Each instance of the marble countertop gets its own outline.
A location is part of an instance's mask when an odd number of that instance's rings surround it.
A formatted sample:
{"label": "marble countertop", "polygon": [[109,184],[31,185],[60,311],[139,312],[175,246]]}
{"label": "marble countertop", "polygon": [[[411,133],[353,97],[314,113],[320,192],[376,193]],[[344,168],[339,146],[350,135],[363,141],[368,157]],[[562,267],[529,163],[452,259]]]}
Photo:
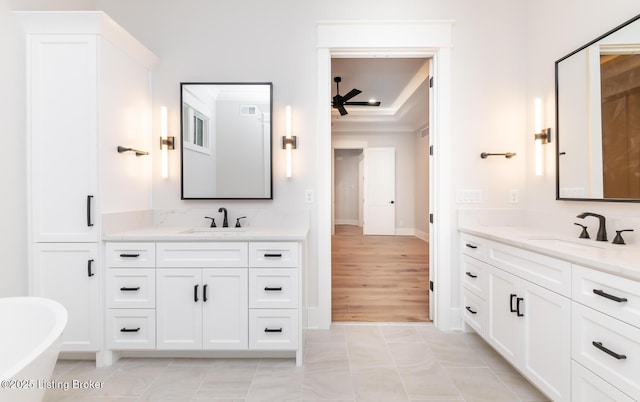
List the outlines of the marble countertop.
{"label": "marble countertop", "polygon": [[596,241],[592,239],[583,239],[555,234],[526,227],[512,226],[460,226],[459,230],[464,233],[488,239],[564,260],[580,265],[628,278],[640,282],[640,248],[627,245],[619,245],[608,242]]}
{"label": "marble countertop", "polygon": [[226,228],[191,227],[160,227],[148,227],[108,234],[103,236],[103,241],[134,241],[138,242],[147,241],[253,241],[302,241],[306,239],[308,234],[308,227],[303,227],[271,228],[263,227],[255,228],[251,227],[237,228],[232,227]]}

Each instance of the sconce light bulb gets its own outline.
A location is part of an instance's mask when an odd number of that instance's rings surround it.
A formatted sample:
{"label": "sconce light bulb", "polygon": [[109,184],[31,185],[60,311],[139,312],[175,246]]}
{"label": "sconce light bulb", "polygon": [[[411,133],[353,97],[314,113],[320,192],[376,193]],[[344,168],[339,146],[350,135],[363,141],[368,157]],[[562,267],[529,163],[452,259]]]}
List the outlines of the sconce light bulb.
{"label": "sconce light bulb", "polygon": [[[161,152],[161,175],[163,179],[168,178],[168,145],[164,144],[166,145],[162,145]],[[167,134],[168,130],[167,125],[167,107],[163,106],[161,108],[161,137],[163,141],[168,139]]]}
{"label": "sconce light bulb", "polygon": [[[287,142],[285,146],[286,170],[286,177],[291,179],[292,175],[292,146],[291,142]],[[285,109],[285,135],[287,139],[291,139],[292,137],[291,107],[287,105]]]}
{"label": "sconce light bulb", "polygon": [[541,133],[542,129],[542,99],[538,97],[539,98],[535,98],[534,103],[534,134],[536,134]]}

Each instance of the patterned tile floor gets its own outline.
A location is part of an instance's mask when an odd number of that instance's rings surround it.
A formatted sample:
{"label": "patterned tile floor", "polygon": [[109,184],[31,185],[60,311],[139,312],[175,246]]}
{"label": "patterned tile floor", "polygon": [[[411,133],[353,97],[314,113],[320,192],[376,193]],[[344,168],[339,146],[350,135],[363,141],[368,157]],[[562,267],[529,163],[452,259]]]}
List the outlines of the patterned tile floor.
{"label": "patterned tile floor", "polygon": [[343,401],[491,401],[548,401],[545,397],[475,334],[443,333],[429,324],[414,325],[374,324],[362,325],[336,324],[329,330],[307,330],[303,367],[296,367],[293,359],[123,359],[110,367],[96,368],[94,362],[60,360],[55,368],[54,379],[62,384],[78,381],[102,381],[101,389],[76,390],[52,389],[47,392],[45,401]]}

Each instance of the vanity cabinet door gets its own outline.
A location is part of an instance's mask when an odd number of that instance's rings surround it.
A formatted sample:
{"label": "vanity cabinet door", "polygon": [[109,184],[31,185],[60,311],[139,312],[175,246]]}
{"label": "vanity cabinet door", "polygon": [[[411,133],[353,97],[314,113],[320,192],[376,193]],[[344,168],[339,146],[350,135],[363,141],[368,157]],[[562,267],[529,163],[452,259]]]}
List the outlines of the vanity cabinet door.
{"label": "vanity cabinet door", "polygon": [[571,304],[569,299],[497,268],[490,267],[489,280],[489,323],[487,327],[487,337],[489,342],[510,362],[524,373],[529,380],[554,400],[560,401],[569,400],[570,390],[570,358]]}
{"label": "vanity cabinet door", "polygon": [[515,364],[517,359],[521,333],[520,321],[517,315],[517,298],[522,296],[517,296],[517,286],[518,278],[501,270],[491,267],[490,266],[488,278],[488,301],[489,309],[487,331],[487,340],[509,361]]}
{"label": "vanity cabinet door", "polygon": [[203,349],[231,349],[235,350],[248,349],[248,268],[211,268],[203,269],[202,282],[202,310],[203,332]]}
{"label": "vanity cabinet door", "polygon": [[571,374],[571,301],[567,298],[531,283],[523,280],[517,296],[523,298],[521,304],[523,332],[521,338],[522,345],[521,364],[521,370],[530,380],[555,401],[568,401],[570,396]]}
{"label": "vanity cabinet door", "polygon": [[61,351],[93,352],[98,350],[99,332],[99,283],[100,273],[98,265],[98,245],[94,243],[36,243],[33,247],[33,284],[32,295],[49,298],[59,302],[68,310],[68,322],[62,334],[62,340]]}
{"label": "vanity cabinet door", "polygon": [[156,291],[157,299],[156,303],[157,325],[157,348],[167,350],[202,349],[202,288],[201,284],[202,270],[198,268],[166,268],[156,270]]}

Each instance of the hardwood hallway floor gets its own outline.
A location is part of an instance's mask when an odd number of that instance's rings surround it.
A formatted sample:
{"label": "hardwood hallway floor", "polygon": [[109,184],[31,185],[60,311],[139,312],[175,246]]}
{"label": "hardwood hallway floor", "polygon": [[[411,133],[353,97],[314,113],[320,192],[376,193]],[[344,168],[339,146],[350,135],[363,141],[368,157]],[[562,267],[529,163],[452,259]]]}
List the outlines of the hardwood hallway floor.
{"label": "hardwood hallway floor", "polygon": [[427,242],[412,236],[363,236],[361,227],[346,225],[337,225],[332,241],[332,318],[333,322],[346,321],[375,322],[423,322],[428,321],[429,302],[428,297],[429,275],[428,269],[429,259],[429,248]]}

